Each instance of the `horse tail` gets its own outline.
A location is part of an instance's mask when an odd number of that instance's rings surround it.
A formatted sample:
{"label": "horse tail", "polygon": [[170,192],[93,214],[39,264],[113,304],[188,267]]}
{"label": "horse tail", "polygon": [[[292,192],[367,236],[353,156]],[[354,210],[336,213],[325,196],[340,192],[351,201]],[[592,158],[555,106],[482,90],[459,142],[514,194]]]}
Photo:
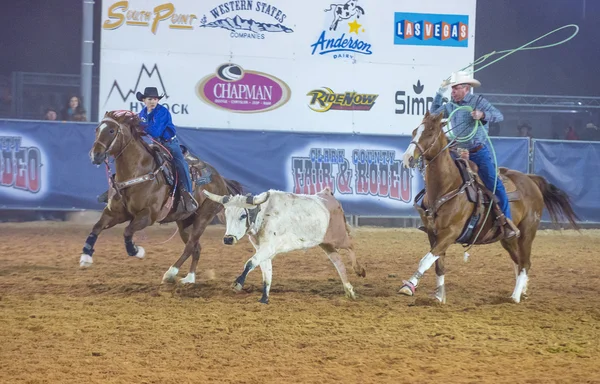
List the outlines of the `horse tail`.
{"label": "horse tail", "polygon": [[228,179],[225,178],[224,180],[227,186],[228,192],[231,195],[242,195],[244,190],[242,184],[237,181]]}
{"label": "horse tail", "polygon": [[562,190],[547,181],[544,177],[536,175],[528,175],[537,186],[541,192],[543,196],[544,203],[554,224],[558,224],[560,217],[565,218],[570,222],[574,229],[579,230],[579,226],[576,221],[581,221],[573,210],[569,196]]}

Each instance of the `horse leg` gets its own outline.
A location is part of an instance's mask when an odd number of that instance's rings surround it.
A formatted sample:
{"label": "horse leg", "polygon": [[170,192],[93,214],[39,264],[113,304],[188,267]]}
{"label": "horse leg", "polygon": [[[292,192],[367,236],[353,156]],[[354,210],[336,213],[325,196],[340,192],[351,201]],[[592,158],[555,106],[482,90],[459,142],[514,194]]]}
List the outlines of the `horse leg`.
{"label": "horse leg", "polygon": [[144,248],[140,246],[136,246],[133,242],[133,235],[134,233],[143,229],[150,225],[151,221],[149,208],[145,208],[145,209],[136,214],[127,226],[124,231],[124,240],[126,251],[129,256],[136,257],[140,259],[144,258],[145,254]]}
{"label": "horse leg", "polygon": [[444,259],[445,253],[440,254],[440,258],[435,261],[436,281],[436,286],[435,297],[440,303],[445,304],[446,302],[445,279],[444,274],[445,276],[445,272]]}
{"label": "horse leg", "polygon": [[201,245],[199,240],[208,225],[216,215],[222,208],[219,204],[207,199],[202,204],[199,210],[195,213],[196,217],[192,227],[192,231],[187,240],[186,245],[182,254],[175,264],[170,267],[163,277],[163,282],[172,282],[181,267],[191,254],[192,260],[188,274],[185,278],[180,281],[182,283],[195,283],[195,274],[201,251]]}
{"label": "horse leg", "polygon": [[[179,267],[171,266],[163,276],[162,283],[176,283],[176,277],[179,271]],[[184,244],[187,244],[189,237],[189,233],[184,230],[187,228],[185,221],[177,221],[176,223],[178,227],[178,232]]]}
{"label": "horse leg", "polygon": [[342,281],[346,296],[352,299],[356,299],[356,297],[352,286],[348,279],[345,267],[337,250],[332,246],[328,244],[320,244],[320,246],[327,255],[331,261],[334,265]]}
{"label": "horse leg", "polygon": [[93,264],[92,256],[94,252],[94,246],[100,233],[104,230],[112,227],[118,224],[125,222],[128,219],[123,215],[105,208],[103,211],[101,216],[97,223],[93,226],[92,230],[85,242],[80,259],[80,267],[84,268],[89,267]]}
{"label": "horse leg", "polygon": [[265,260],[259,265],[262,273],[263,281],[263,293],[261,299],[258,301],[264,304],[269,304],[269,295],[272,279],[272,262],[270,258]]}
{"label": "horse leg", "polygon": [[516,303],[520,303],[521,298],[527,298],[528,273],[530,266],[530,259],[532,243],[535,234],[530,234],[520,228],[521,232],[521,236],[517,239],[512,238],[507,240],[501,240],[501,244],[508,252],[515,265],[515,270],[516,280],[515,287],[511,296],[512,300]]}
{"label": "horse leg", "polygon": [[[447,249],[455,240],[459,234],[454,228],[445,228],[439,231],[434,239],[435,243],[431,248],[431,251],[426,254],[420,261],[416,272],[412,275],[410,279],[403,281],[403,286],[400,288],[399,293],[409,296],[413,296],[420,280],[428,269],[442,256],[444,256]],[[438,285],[444,285],[444,280],[443,275],[438,275]],[[430,245],[432,241],[432,237],[430,235]],[[443,273],[443,266],[440,272]]]}

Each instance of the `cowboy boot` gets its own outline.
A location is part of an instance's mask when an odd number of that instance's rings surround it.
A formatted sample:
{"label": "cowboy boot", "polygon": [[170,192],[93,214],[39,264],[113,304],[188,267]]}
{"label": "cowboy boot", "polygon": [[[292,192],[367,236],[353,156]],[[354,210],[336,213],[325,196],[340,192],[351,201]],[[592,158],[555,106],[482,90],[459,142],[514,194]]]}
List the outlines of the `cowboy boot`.
{"label": "cowboy boot", "polygon": [[514,237],[520,237],[520,231],[512,221],[511,219],[505,217],[505,222],[503,227],[504,229],[504,238],[507,239]]}
{"label": "cowboy boot", "polygon": [[193,194],[185,190],[182,190],[181,192],[185,210],[188,212],[195,212],[198,208],[199,205],[193,196]]}

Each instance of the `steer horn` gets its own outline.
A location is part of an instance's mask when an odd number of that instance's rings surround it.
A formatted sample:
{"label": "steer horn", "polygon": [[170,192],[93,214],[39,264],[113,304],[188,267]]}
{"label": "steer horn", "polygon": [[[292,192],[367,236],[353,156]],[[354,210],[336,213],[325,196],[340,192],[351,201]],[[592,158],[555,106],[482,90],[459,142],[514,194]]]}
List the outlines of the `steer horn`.
{"label": "steer horn", "polygon": [[262,204],[267,201],[271,193],[267,191],[267,192],[261,194],[257,196],[249,195],[247,196],[246,201],[247,204],[258,205]]}
{"label": "steer horn", "polygon": [[211,200],[221,204],[225,204],[229,201],[231,197],[229,196],[220,196],[212,193],[206,190],[203,190],[203,193]]}

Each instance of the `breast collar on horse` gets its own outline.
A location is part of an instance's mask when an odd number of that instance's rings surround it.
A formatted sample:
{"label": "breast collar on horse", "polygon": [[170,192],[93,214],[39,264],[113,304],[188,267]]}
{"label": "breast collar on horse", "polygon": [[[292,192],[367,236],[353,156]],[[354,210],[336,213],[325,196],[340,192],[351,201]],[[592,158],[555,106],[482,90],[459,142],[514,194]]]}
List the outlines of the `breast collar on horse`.
{"label": "breast collar on horse", "polygon": [[[122,190],[131,186],[147,181],[154,180],[156,176],[164,167],[166,163],[164,163],[154,171],[135,178],[120,182],[115,181],[112,176],[112,172],[108,163],[108,159],[106,159],[105,163],[110,186],[114,187],[117,193],[118,194]],[[105,148],[107,153],[111,150],[117,140],[117,136],[121,136],[121,141],[123,140],[122,129],[122,123],[119,122],[109,117],[104,117],[100,122],[111,122],[117,124],[117,133],[111,142],[108,147],[102,143],[97,143]],[[132,137],[129,141],[114,158],[114,160],[121,156],[124,151],[135,139]]]}

